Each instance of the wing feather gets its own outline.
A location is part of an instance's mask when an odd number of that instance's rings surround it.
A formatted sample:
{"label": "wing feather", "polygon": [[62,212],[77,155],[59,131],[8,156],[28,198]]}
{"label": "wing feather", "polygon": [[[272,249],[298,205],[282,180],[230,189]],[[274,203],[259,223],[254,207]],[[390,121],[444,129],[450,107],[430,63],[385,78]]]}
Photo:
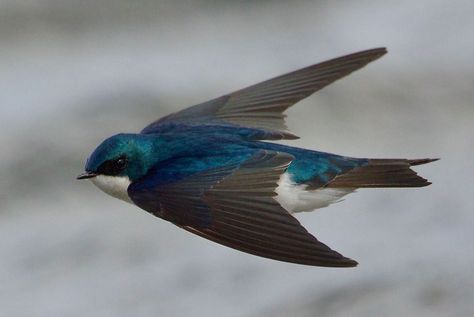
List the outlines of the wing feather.
{"label": "wing feather", "polygon": [[376,48],[347,55],[291,72],[223,96],[204,103],[193,106],[160,119],[145,127],[141,132],[145,134],[156,133],[173,129],[180,125],[191,126],[205,125],[209,126],[231,126],[245,128],[258,133],[251,136],[260,139],[294,139],[299,138],[287,130],[284,111],[294,104],[326,86],[377,59],[386,53],[386,48]]}
{"label": "wing feather", "polygon": [[[286,170],[294,157],[286,153],[261,150],[243,163],[230,165],[201,172],[172,184],[165,185],[150,191],[146,196],[132,189],[129,194],[137,205],[156,215],[172,222],[186,230],[203,237],[229,247],[245,252],[264,257],[283,261],[316,266],[345,267],[356,266],[356,262],[343,256],[319,241],[312,235],[274,199],[276,187],[282,173]],[[155,199],[156,203],[150,206],[150,199]],[[143,197],[147,203],[143,204]]]}

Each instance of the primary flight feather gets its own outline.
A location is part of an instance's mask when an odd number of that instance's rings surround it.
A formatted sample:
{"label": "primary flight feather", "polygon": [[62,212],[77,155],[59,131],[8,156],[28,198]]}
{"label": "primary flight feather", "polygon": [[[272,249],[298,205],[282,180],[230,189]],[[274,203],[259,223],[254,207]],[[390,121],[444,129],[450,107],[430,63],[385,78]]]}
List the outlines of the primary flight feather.
{"label": "primary flight feather", "polygon": [[274,78],[166,116],[148,125],[138,134],[118,134],[107,139],[96,148],[87,161],[84,172],[77,179],[89,179],[103,191],[115,197],[131,203],[190,232],[235,249],[267,258],[308,265],[334,267],[351,267],[357,265],[356,261],[343,256],[316,239],[291,214],[325,207],[358,188],[377,187],[422,187],[430,184],[427,180],[417,175],[410,167],[434,161],[431,159],[374,159],[349,157],[266,142],[264,141],[299,138],[288,131],[284,121],[286,109],[320,89],[362,67],[386,53],[386,48],[377,48],[344,56],[311,66]]}

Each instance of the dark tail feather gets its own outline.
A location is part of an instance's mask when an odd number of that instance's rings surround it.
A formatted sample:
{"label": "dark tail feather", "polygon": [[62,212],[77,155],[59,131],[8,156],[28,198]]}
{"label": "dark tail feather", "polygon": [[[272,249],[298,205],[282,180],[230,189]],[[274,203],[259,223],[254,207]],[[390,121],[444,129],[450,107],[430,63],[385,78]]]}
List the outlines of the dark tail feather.
{"label": "dark tail feather", "polygon": [[413,166],[420,165],[432,162],[439,159],[416,159],[412,160],[404,159],[369,159],[368,164],[351,170],[344,174],[338,175],[326,186],[336,188],[364,188],[387,187],[423,187],[432,184],[419,175],[409,167]]}

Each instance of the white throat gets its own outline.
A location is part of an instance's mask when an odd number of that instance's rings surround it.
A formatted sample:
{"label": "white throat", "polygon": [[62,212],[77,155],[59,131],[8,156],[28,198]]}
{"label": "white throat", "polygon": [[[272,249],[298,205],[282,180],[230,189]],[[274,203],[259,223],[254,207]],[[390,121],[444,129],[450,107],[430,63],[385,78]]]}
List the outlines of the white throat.
{"label": "white throat", "polygon": [[[326,188],[314,190],[307,190],[305,185],[298,185],[294,183],[288,173],[284,173],[281,177],[275,192],[278,194],[275,198],[282,206],[291,213],[306,211],[310,211],[327,206],[332,203],[340,201],[343,196],[354,191],[354,188]],[[126,176],[114,176],[98,175],[90,180],[100,189],[107,194],[126,202],[134,204],[128,195],[127,189],[131,183],[130,179]]]}
{"label": "white throat", "polygon": [[127,190],[131,182],[128,176],[114,176],[98,175],[90,179],[93,183],[95,185],[100,189],[107,194],[119,199],[133,204],[132,200],[129,198]]}

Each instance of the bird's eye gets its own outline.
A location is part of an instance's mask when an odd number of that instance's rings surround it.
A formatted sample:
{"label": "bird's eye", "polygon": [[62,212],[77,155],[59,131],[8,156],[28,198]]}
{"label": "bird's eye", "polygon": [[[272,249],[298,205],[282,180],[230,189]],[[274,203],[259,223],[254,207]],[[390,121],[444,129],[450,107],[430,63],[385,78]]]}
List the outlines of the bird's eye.
{"label": "bird's eye", "polygon": [[121,157],[119,158],[114,162],[116,164],[114,164],[116,169],[120,171],[122,171],[126,166],[127,162],[126,158]]}
{"label": "bird's eye", "polygon": [[126,167],[128,163],[128,159],[124,156],[122,156],[116,159],[106,161],[100,165],[97,171],[98,174],[109,175],[119,175]]}

